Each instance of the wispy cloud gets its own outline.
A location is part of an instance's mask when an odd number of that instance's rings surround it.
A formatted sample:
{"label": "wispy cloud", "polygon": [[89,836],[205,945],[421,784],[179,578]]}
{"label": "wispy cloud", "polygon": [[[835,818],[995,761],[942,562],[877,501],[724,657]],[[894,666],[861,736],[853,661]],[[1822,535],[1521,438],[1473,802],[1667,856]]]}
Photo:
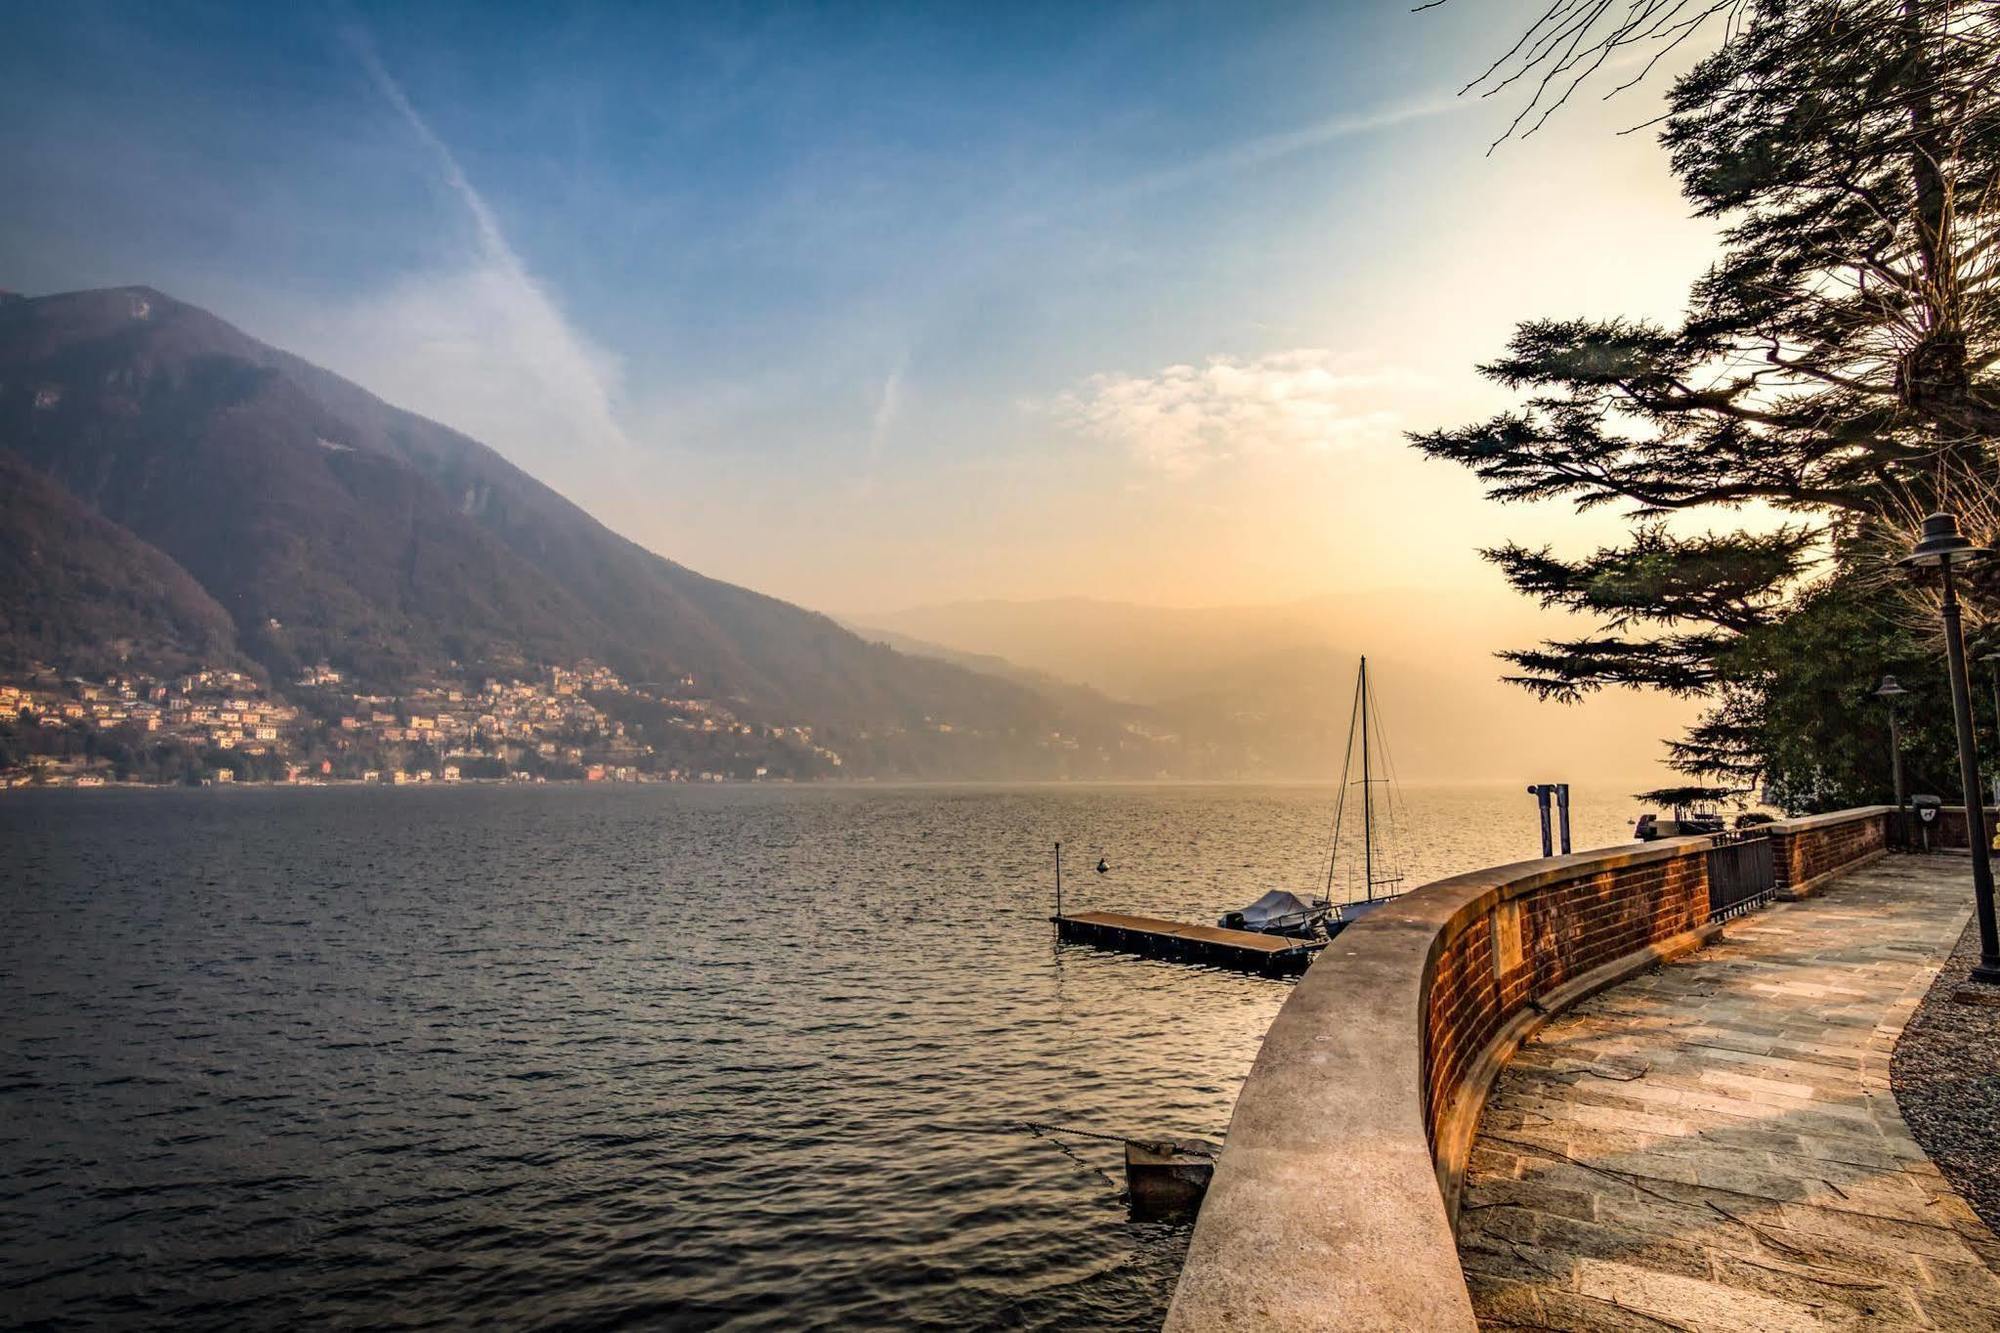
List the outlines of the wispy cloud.
{"label": "wispy cloud", "polygon": [[865,455],[857,467],[844,480],[845,493],[853,500],[870,500],[876,495],[881,477],[881,464],[890,439],[904,411],[909,355],[905,352],[896,357],[879,383],[872,388],[873,405],[869,415]]}
{"label": "wispy cloud", "polygon": [[901,414],[904,394],[904,382],[908,366],[908,355],[904,354],[898,358],[883,380],[876,397],[876,405],[871,417],[868,458],[871,469],[879,463],[889,435]]}
{"label": "wispy cloud", "polygon": [[1267,164],[1343,140],[1450,113],[1467,105],[1464,100],[1442,92],[1436,96],[1359,112],[1334,115],[1291,129],[1245,139],[1207,151],[1181,163],[1128,180],[1113,191],[1116,196],[1142,196],[1171,190]]}
{"label": "wispy cloud", "polygon": [[1405,372],[1351,368],[1326,349],[1303,348],[1248,360],[1216,355],[1200,365],[1176,364],[1147,375],[1100,373],[1054,401],[1057,416],[1085,434],[1123,446],[1139,461],[1165,473],[1184,475],[1229,459],[1306,454],[1394,439],[1400,415],[1384,400],[1397,389],[1410,387],[1417,378]]}
{"label": "wispy cloud", "polygon": [[1349,139],[1448,114],[1469,105],[1446,89],[1436,94],[1391,105],[1325,117],[1288,129],[1214,146],[1171,165],[1100,184],[1067,190],[1011,215],[1007,221],[1014,228],[1035,228],[1099,208],[1122,206],[1164,194],[1210,184],[1245,171]]}
{"label": "wispy cloud", "polygon": [[631,443],[617,413],[620,362],[577,330],[512,246],[493,208],[384,63],[366,32],[356,28],[345,33],[350,47],[374,87],[433,163],[440,183],[462,205],[470,224],[470,244],[463,256],[434,270],[410,273],[319,319],[310,334],[320,355],[393,401],[425,413],[497,445],[530,468],[578,451],[628,450]]}

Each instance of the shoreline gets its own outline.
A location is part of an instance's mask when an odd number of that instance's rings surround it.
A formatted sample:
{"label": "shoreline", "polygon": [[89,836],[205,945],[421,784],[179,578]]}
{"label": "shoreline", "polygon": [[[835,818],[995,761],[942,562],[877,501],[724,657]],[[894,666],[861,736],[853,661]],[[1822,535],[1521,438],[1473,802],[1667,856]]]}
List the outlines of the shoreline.
{"label": "shoreline", "polygon": [[[1341,785],[1336,778],[1283,776],[1227,778],[953,778],[845,777],[808,779],[780,778],[753,779],[725,778],[711,781],[545,779],[527,780],[476,778],[397,783],[356,779],[319,779],[297,782],[240,780],[199,784],[134,782],[106,778],[94,783],[25,783],[0,785],[0,794],[23,791],[195,791],[219,789],[264,790],[317,788],[411,790],[457,788],[574,788],[625,789],[641,787],[703,788],[718,787],[783,787],[807,789],[892,788],[982,790],[1055,788],[1112,790],[1239,789],[1276,788],[1337,791]],[[1524,785],[1517,779],[1481,777],[1402,781],[1404,790],[1510,790]],[[1653,776],[1571,781],[1571,788],[1642,789]]]}

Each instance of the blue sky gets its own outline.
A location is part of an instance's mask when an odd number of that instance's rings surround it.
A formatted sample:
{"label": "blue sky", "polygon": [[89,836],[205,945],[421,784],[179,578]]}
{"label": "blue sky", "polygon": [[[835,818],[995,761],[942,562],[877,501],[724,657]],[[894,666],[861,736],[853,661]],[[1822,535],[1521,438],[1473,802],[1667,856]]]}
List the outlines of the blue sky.
{"label": "blue sky", "polygon": [[1514,106],[1453,99],[1530,12],[1512,0],[1463,0],[1420,16],[1397,4],[665,6],[41,4],[12,4],[0,53],[1,286],[32,293],[128,282],[152,283],[486,440],[626,533],[694,567],[832,610],[863,610],[960,597],[1084,594],[1182,604],[1261,601],[1402,583],[1493,589],[1472,547],[1542,525],[1568,542],[1608,536],[1608,521],[1494,511],[1467,478],[1415,459],[1398,432],[1477,416],[1501,402],[1470,371],[1518,318],[1541,313],[1672,313],[1713,243],[1682,207],[1650,140],[1612,132],[1653,113],[1657,91],[1581,105],[1535,141],[1484,153]]}

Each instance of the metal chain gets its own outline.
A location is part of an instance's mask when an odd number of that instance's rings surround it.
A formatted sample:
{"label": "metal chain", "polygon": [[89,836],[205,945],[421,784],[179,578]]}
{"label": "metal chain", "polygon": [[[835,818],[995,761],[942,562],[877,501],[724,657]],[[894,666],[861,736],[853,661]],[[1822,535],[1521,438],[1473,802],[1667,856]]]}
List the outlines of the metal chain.
{"label": "metal chain", "polygon": [[1037,1134],[1052,1133],[1109,1142],[1125,1143],[1146,1141],[1132,1139],[1128,1136],[1092,1131],[1074,1127],[1036,1122],[1023,1122],[1024,1127]]}

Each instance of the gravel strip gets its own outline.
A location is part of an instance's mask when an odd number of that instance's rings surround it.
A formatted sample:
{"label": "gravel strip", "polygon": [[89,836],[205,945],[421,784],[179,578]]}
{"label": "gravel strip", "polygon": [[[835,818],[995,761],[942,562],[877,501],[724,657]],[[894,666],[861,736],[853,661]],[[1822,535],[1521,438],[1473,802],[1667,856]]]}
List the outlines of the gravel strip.
{"label": "gravel strip", "polygon": [[1965,1004],[1954,998],[1962,988],[2000,1001],[2000,987],[1970,984],[1967,973],[1978,958],[1977,920],[1968,924],[1951,956],[1904,1031],[1892,1054],[1891,1073],[1894,1095],[1911,1132],[1949,1182],[1990,1227],[2000,1232],[2000,1004]]}

